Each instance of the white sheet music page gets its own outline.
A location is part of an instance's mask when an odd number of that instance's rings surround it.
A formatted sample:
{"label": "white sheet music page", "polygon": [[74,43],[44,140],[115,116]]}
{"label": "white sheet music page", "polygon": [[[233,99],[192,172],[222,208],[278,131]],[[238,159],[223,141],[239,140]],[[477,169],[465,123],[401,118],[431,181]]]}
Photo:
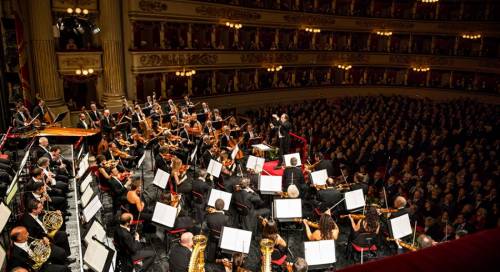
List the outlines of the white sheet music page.
{"label": "white sheet music page", "polygon": [[404,237],[413,233],[411,226],[410,220],[408,214],[404,214],[404,215],[391,219],[390,220],[393,237],[395,239],[399,239]]}
{"label": "white sheet music page", "polygon": [[85,263],[95,271],[103,271],[109,251],[108,249],[98,242],[94,240],[91,240],[84,255],[84,259]]}
{"label": "white sheet music page", "polygon": [[106,238],[106,234],[105,230],[101,224],[96,220],[94,220],[94,221],[86,235],[84,239],[87,244],[90,244],[93,236],[94,237],[103,243],[105,238]]}
{"label": "white sheet music page", "polygon": [[228,227],[223,227],[220,247],[223,249],[234,251],[236,252],[249,253],[250,246],[252,239],[252,232],[244,230]]}
{"label": "white sheet music page", "polygon": [[169,227],[173,227],[176,219],[177,213],[177,208],[170,206],[160,202],[156,202],[156,204],[153,215],[152,220],[152,221],[165,226]]}
{"label": "white sheet music page", "polygon": [[[8,221],[9,218],[11,214],[11,210],[2,202],[0,204],[0,234],[3,230],[3,229]],[[1,269],[1,265],[0,267]]]}
{"label": "white sheet music page", "polygon": [[275,199],[274,204],[275,213],[275,217],[279,219],[280,218],[286,219],[293,218],[302,218],[302,203],[300,198],[298,199]]}
{"label": "white sheet music page", "polygon": [[262,171],[265,162],[265,158],[258,157],[250,155],[247,161],[246,168],[254,170],[254,172],[259,173]]}
{"label": "white sheet music page", "polygon": [[365,200],[362,188],[357,190],[351,191],[345,193],[345,198],[346,208],[347,210],[351,210],[359,208],[365,206]]}
{"label": "white sheet music page", "polygon": [[207,168],[207,173],[211,174],[213,176],[218,178],[220,174],[222,168],[222,164],[219,162],[212,159],[211,159],[209,164]]}
{"label": "white sheet music page", "polygon": [[239,150],[239,146],[237,145],[236,144],[231,153],[231,157],[233,161],[234,160]]}
{"label": "white sheet music page", "polygon": [[154,178],[153,183],[155,185],[161,188],[161,189],[165,189],[167,185],[170,175],[170,174],[166,172],[161,169],[158,169]]}
{"label": "white sheet music page", "polygon": [[320,241],[310,241],[304,242],[304,254],[307,264],[311,266],[316,265],[328,264],[332,264],[336,262],[335,248],[335,244],[334,240],[322,240]]}
{"label": "white sheet music page", "polygon": [[232,194],[227,192],[215,189],[211,189],[210,195],[209,197],[208,206],[214,207],[215,205],[216,200],[220,198],[220,199],[224,200],[224,210],[228,211],[232,197]]}
{"label": "white sheet music page", "polygon": [[256,144],[251,146],[261,151],[268,151],[272,149],[272,148],[265,144]]}
{"label": "white sheet music page", "polygon": [[93,180],[93,176],[90,174],[88,174],[85,179],[80,185],[80,192],[82,193],[86,190],[88,186]]}
{"label": "white sheet music page", "polygon": [[314,185],[326,185],[326,182],[328,178],[327,170],[326,169],[322,169],[317,171],[311,172],[311,178]]}
{"label": "white sheet music page", "polygon": [[300,154],[298,153],[293,153],[289,154],[285,154],[284,156],[285,166],[287,167],[292,166],[290,161],[292,157],[297,159],[297,165],[295,166],[299,166],[301,165],[301,161]]}
{"label": "white sheet music page", "polygon": [[96,195],[84,209],[83,212],[84,218],[86,223],[90,222],[90,221],[93,217],[99,210],[102,206],[102,204],[98,196]]}
{"label": "white sheet music page", "polygon": [[260,191],[269,192],[281,192],[282,190],[282,176],[276,176],[260,175],[259,178],[259,189]]}
{"label": "white sheet music page", "polygon": [[3,247],[4,246],[0,245],[0,268],[3,268],[6,258],[6,252]]}
{"label": "white sheet music page", "polygon": [[81,202],[83,207],[86,207],[91,199],[92,195],[93,197],[94,192],[92,188],[93,187],[88,186],[84,193],[81,196]]}

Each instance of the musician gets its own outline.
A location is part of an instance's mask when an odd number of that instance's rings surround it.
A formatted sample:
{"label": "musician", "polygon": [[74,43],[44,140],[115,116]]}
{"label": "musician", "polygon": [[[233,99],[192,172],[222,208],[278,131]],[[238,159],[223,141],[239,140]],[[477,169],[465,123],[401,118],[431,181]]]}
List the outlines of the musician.
{"label": "musician", "polygon": [[215,134],[216,130],[212,125],[212,121],[208,120],[205,123],[205,128],[204,126],[203,132],[209,136],[214,137],[215,137]]}
{"label": "musician", "polygon": [[30,119],[31,121],[31,115],[30,117],[29,112],[27,112],[25,107],[22,105],[17,105],[16,108],[16,112],[14,116],[14,124],[16,128],[18,128],[28,126]]}
{"label": "musician", "polygon": [[79,116],[79,120],[77,124],[77,128],[85,129],[89,129],[90,128],[90,124],[87,124],[86,119],[86,117],[84,113],[80,113]]}
{"label": "musician", "polygon": [[143,125],[146,121],[144,113],[142,111],[140,106],[138,105],[136,105],[134,109],[134,113],[132,116],[132,127],[138,129],[136,130],[141,130],[141,122]]}
{"label": "musician", "polygon": [[223,149],[224,149],[230,152],[232,151],[233,147],[230,146],[230,143],[232,139],[230,135],[230,131],[231,133],[229,126],[225,126],[222,128],[223,134],[220,140],[220,148]]}
{"label": "musician", "polygon": [[228,226],[229,216],[225,215],[223,209],[225,204],[223,199],[217,199],[214,205],[215,209],[210,209],[206,217],[206,221],[207,231],[209,233],[207,251],[207,260],[210,262],[214,262],[216,258],[216,254],[222,229],[224,226]]}
{"label": "musician", "polygon": [[245,131],[243,133],[243,146],[246,147],[248,146],[248,142],[252,139],[257,137],[257,135],[254,131],[253,126],[252,124],[248,124]]}
{"label": "musician", "polygon": [[280,169],[283,162],[284,155],[289,153],[290,143],[290,137],[289,133],[291,129],[291,124],[289,118],[287,114],[283,113],[280,118],[275,114],[272,115],[273,119],[271,122],[271,128],[277,129],[280,146],[279,151],[279,161],[275,169]]}
{"label": "musician", "polygon": [[308,265],[305,259],[300,257],[297,257],[296,261],[293,263],[292,270],[291,272],[307,272],[308,270]]}
{"label": "musician", "polygon": [[207,177],[208,175],[206,170],[200,169],[198,172],[198,177],[192,181],[192,193],[194,201],[193,202],[193,216],[197,223],[202,223],[205,218],[205,214],[204,209],[208,200],[208,195],[212,188],[212,185],[210,185],[210,181]]}
{"label": "musician", "polygon": [[117,250],[121,253],[127,255],[125,256],[130,256],[131,260],[133,261],[142,259],[142,264],[141,271],[148,271],[149,267],[154,263],[155,255],[154,250],[150,249],[141,243],[139,234],[136,232],[132,233],[130,229],[131,222],[133,221],[134,217],[131,213],[123,213],[120,217],[120,225],[114,229],[114,241],[117,246]]}
{"label": "musician", "polygon": [[218,147],[214,145],[213,145],[208,148],[205,151],[202,155],[201,162],[202,162],[201,164],[203,168],[207,168],[211,160],[217,160],[218,156],[217,151],[218,151]]}
{"label": "musician", "polygon": [[37,149],[35,150],[34,155],[36,159],[39,159],[41,157],[50,153],[49,148],[50,150],[48,138],[44,137],[40,137],[38,141],[39,144]]}
{"label": "musician", "polygon": [[172,161],[172,165],[171,178],[175,183],[176,189],[177,187],[176,192],[181,193],[190,193],[192,190],[192,183],[190,179],[189,181],[186,174],[186,170],[182,171],[182,161],[178,158],[174,158]]}
{"label": "musician", "polygon": [[193,108],[195,105],[190,101],[189,96],[184,96],[185,106],[188,108]]}
{"label": "musician", "polygon": [[41,124],[45,123],[45,117],[44,117],[46,112],[45,109],[45,101],[41,99],[40,99],[37,104],[33,109],[33,113],[32,116],[37,116],[36,119],[40,120]]}
{"label": "musician", "polygon": [[121,177],[120,173],[116,167],[115,167],[111,169],[109,184],[110,184],[113,196],[113,205],[115,209],[119,208],[120,204],[125,202],[126,195],[128,191],[127,188],[130,184],[131,179],[127,179],[126,184],[123,184],[120,178]]}
{"label": "musician", "polygon": [[[48,184],[52,187],[56,188],[66,193],[70,191],[68,183],[60,180],[60,178],[64,176],[57,175],[50,171],[49,165],[50,163],[50,159],[45,156],[44,156],[37,160],[37,166],[42,170],[45,181]],[[65,180],[68,180],[67,176]],[[49,155],[50,157],[50,152]]]}
{"label": "musician", "polygon": [[263,226],[262,233],[262,238],[264,238],[269,239],[273,241],[275,245],[275,249],[272,254],[272,260],[276,260],[282,257],[286,252],[287,243],[286,242],[280,235],[278,231],[277,222],[273,220],[269,222],[265,217],[262,221]]}
{"label": "musician", "polygon": [[[269,208],[260,208],[264,206],[264,203],[258,194],[257,194],[249,187],[250,181],[248,178],[243,178],[238,186],[235,187],[235,191],[233,194],[233,198],[237,206],[242,207],[247,210],[248,214],[243,217],[242,229],[251,231],[255,231],[257,226],[257,220],[259,216],[263,217],[267,217],[271,212]],[[240,212],[240,216],[241,215],[245,214]]]}
{"label": "musician", "polygon": [[[10,239],[12,243],[10,254],[9,265],[9,269],[13,270],[17,267],[21,267],[26,269],[26,271],[32,271],[32,268],[35,263],[29,255],[31,250],[29,246],[30,234],[24,226],[15,226],[10,233]],[[69,272],[71,271],[66,264],[67,255],[64,250],[56,246],[50,245],[51,250],[49,259],[41,266],[40,271],[55,272],[65,271]],[[48,244],[50,241],[45,237],[44,242]]]}
{"label": "musician", "polygon": [[[40,239],[47,238],[49,239],[48,235],[49,233],[42,221],[44,210],[42,202],[35,200],[30,200],[26,205],[26,211],[22,218],[22,224],[34,238]],[[58,229],[50,240],[57,246],[63,249],[66,254],[66,256],[70,256],[71,254],[67,233]],[[77,260],[73,258],[67,258],[68,262],[74,262]]]}
{"label": "musician", "polygon": [[231,116],[229,120],[228,125],[231,131],[232,130],[240,130],[240,128],[235,117],[233,116]]}
{"label": "musician", "polygon": [[73,176],[68,169],[72,169],[72,162],[63,158],[61,154],[61,148],[57,146],[50,147],[50,151],[49,155],[43,155],[46,157],[50,159],[50,167],[55,174],[56,172],[56,179],[66,182]]}
{"label": "musician", "polygon": [[372,245],[376,243],[376,237],[378,234],[381,226],[379,222],[380,221],[378,213],[375,207],[370,207],[365,214],[365,218],[357,220],[349,213],[349,217],[353,231],[352,236],[353,234],[352,240],[355,244],[361,247],[368,247],[371,245],[367,241],[366,237],[372,238]]}
{"label": "musician", "polygon": [[64,192],[64,191],[54,187],[50,187],[51,183],[46,183],[43,176],[43,172],[41,168],[34,168],[31,174],[32,178],[30,182],[41,183],[45,185],[46,187],[46,191],[48,192],[49,196],[66,196],[66,192]]}
{"label": "musician", "polygon": [[98,110],[95,102],[92,102],[90,105],[91,110],[89,114],[90,121],[93,122],[95,127],[99,127],[100,125],[100,121],[103,117],[101,113]]}
{"label": "musician", "polygon": [[420,249],[427,248],[438,244],[438,243],[434,241],[431,237],[425,234],[422,234],[418,236],[417,240],[417,244],[418,244]]}
{"label": "musician", "polygon": [[315,155],[315,161],[316,161],[314,170],[317,171],[326,169],[328,177],[333,177],[335,174],[332,161],[324,159],[324,155],[322,153],[318,152],[316,152]]}
{"label": "musician", "polygon": [[145,205],[144,200],[143,202],[141,198],[142,190],[142,180],[138,177],[133,177],[130,185],[130,189],[127,193],[126,197],[128,205],[128,212],[132,214],[135,218],[139,218],[139,214],[141,219],[151,223],[152,214],[146,211],[145,210]]}
{"label": "musician", "polygon": [[317,196],[319,203],[320,201],[319,209],[321,210],[325,210],[333,206],[342,200],[342,193],[334,187],[333,186],[333,181],[330,177],[329,179],[327,179],[327,188],[318,190],[317,192]]}
{"label": "musician", "polygon": [[149,116],[151,115],[151,111],[153,108],[153,102],[151,96],[147,96],[146,99],[147,97],[147,102],[145,104],[143,110],[142,108],[142,113],[143,111],[145,116]]}
{"label": "musician", "polygon": [[395,198],[394,202],[394,206],[398,211],[394,213],[388,213],[387,215],[389,218],[390,219],[398,217],[409,213],[409,209],[407,207],[406,209],[407,203],[406,199],[402,196],[399,196]]}
{"label": "musician", "polygon": [[200,122],[197,119],[197,115],[196,113],[192,113],[190,116],[190,120],[189,122],[190,126],[195,133],[199,135],[201,135],[202,130],[202,126]]}
{"label": "musician", "polygon": [[175,131],[179,129],[180,128],[178,120],[176,116],[174,115],[173,114],[170,118],[170,120],[169,127],[171,131]]}
{"label": "musician", "polygon": [[155,165],[156,169],[160,169],[166,172],[170,173],[171,171],[171,167],[170,163],[167,159],[167,157],[171,156],[167,147],[165,146],[161,146],[159,149],[159,154],[156,156],[155,161]]}
{"label": "musician", "polygon": [[198,151],[199,154],[203,155],[205,152],[206,151],[210,149],[212,145],[211,141],[210,136],[205,134],[204,136],[203,134],[201,145],[200,143],[200,147]]}
{"label": "musician", "polygon": [[[46,202],[47,207],[49,207],[54,210],[59,210],[65,212],[68,207],[68,203],[66,198],[62,196],[48,195],[47,190],[48,187],[42,182],[29,182],[26,187],[30,192],[25,193],[25,204],[32,200],[40,201],[44,206]],[[64,213],[67,215],[69,213]]]}
{"label": "musician", "polygon": [[213,112],[213,121],[223,121],[223,119],[218,109],[214,109]]}
{"label": "musician", "polygon": [[170,115],[176,115],[177,113],[177,108],[172,99],[169,99],[167,102],[167,108],[168,106],[167,110],[168,110]]}
{"label": "musician", "polygon": [[293,157],[290,160],[290,162],[291,166],[285,168],[282,178],[283,180],[282,184],[283,190],[281,191],[286,191],[289,186],[293,184],[297,186],[301,194],[301,195],[305,195],[307,188],[302,171],[297,165],[298,161],[297,162],[297,158]]}
{"label": "musician", "polygon": [[312,241],[325,240],[337,240],[339,233],[339,228],[333,219],[330,210],[328,210],[322,214],[319,221],[319,228],[312,233],[307,220],[304,219],[303,222],[305,226],[307,238]]}
{"label": "musician", "polygon": [[193,242],[193,234],[190,232],[186,232],[181,235],[180,242],[171,249],[170,253],[170,257],[169,261],[171,272],[183,272],[188,271],[190,258],[192,253],[194,243]]}
{"label": "musician", "polygon": [[112,138],[112,132],[116,129],[115,124],[114,118],[110,115],[110,113],[109,109],[104,110],[104,111],[102,119],[100,120],[101,130],[103,133],[109,135],[110,138]]}
{"label": "musician", "polygon": [[207,114],[208,113],[210,112],[210,109],[207,103],[206,102],[202,102],[201,104],[202,108],[202,112]]}

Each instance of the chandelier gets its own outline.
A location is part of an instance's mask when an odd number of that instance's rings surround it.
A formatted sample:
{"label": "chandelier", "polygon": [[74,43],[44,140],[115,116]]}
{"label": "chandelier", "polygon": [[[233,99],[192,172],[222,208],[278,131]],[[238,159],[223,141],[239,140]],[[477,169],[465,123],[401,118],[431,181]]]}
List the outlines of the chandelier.
{"label": "chandelier", "polygon": [[320,33],[321,31],[320,29],[316,28],[305,28],[306,33],[307,32],[316,33]]}
{"label": "chandelier", "polygon": [[420,2],[425,3],[435,3],[439,1],[440,0],[420,0]]}
{"label": "chandelier", "polygon": [[350,70],[352,67],[352,65],[337,65],[337,68],[344,70]]}
{"label": "chandelier", "polygon": [[425,72],[430,71],[430,67],[425,67],[420,66],[416,67],[413,67],[412,70],[416,72]]}
{"label": "chandelier", "polygon": [[229,27],[229,28],[240,29],[242,28],[242,24],[238,24],[230,22],[226,22],[225,25]]}
{"label": "chandelier", "polygon": [[189,70],[188,68],[187,72],[185,68],[181,69],[183,70],[179,70],[175,72],[176,77],[177,76],[184,77],[189,77],[196,74],[196,71],[193,69]]}
{"label": "chandelier", "polygon": [[462,38],[466,39],[470,39],[472,40],[481,38],[481,34],[462,34]]}
{"label": "chandelier", "polygon": [[272,66],[267,68],[267,71],[270,72],[277,72],[281,70],[282,70],[283,66],[279,65],[280,66],[273,65]]}
{"label": "chandelier", "polygon": [[393,33],[390,31],[377,31],[376,34],[382,36],[391,36]]}
{"label": "chandelier", "polygon": [[82,68],[75,71],[76,76],[77,75],[81,75],[85,76],[90,75],[94,73],[94,70],[92,68],[84,69]]}

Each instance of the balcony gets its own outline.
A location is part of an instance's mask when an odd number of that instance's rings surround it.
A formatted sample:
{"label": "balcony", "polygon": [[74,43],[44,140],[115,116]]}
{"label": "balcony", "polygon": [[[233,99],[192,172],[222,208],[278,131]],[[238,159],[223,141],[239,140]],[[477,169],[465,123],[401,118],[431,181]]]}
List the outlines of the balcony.
{"label": "balcony", "polygon": [[102,71],[102,62],[101,58],[102,54],[102,51],[76,51],[72,52],[57,52],[57,58],[59,73],[63,75],[75,75],[75,71],[81,69],[87,69],[91,68],[95,71]]}

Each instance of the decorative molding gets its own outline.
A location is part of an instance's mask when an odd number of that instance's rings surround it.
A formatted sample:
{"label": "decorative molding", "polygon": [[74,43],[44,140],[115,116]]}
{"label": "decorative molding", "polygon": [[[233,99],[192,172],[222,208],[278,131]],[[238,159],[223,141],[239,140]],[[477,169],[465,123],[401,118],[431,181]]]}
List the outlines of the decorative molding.
{"label": "decorative molding", "polygon": [[393,29],[410,29],[414,28],[415,24],[411,22],[400,21],[390,20],[356,20],[354,24],[361,27],[372,28],[377,28],[386,29],[384,28]]}
{"label": "decorative molding", "polygon": [[147,12],[154,12],[159,13],[167,11],[168,7],[167,2],[166,0],[140,0],[138,5],[141,10]]}
{"label": "decorative molding", "polygon": [[334,61],[343,62],[350,62],[348,63],[357,62],[368,62],[369,60],[369,55],[363,53],[347,52],[338,52],[336,53],[320,53],[316,55],[316,62],[322,63],[329,62],[336,62]]}
{"label": "decorative molding", "polygon": [[215,54],[201,53],[199,54],[145,54],[140,56],[139,60],[139,64],[143,67],[151,67],[172,66],[195,65],[213,65],[217,63],[218,56]]}
{"label": "decorative molding", "polygon": [[414,64],[437,65],[445,66],[449,65],[453,65],[453,59],[445,57],[433,56],[418,56],[412,55],[414,56],[408,55],[389,55],[389,63],[402,64],[407,64],[409,65]]}
{"label": "decorative molding", "polygon": [[77,7],[83,9],[85,8],[89,10],[98,10],[98,0],[81,0],[77,1],[71,0],[53,0],[51,1],[52,5],[52,9],[55,10],[65,10],[70,7],[72,8]]}
{"label": "decorative molding", "polygon": [[241,54],[240,56],[241,62],[246,64],[265,63],[280,63],[278,64],[297,62],[299,58],[298,54],[292,53],[249,53],[245,54]]}
{"label": "decorative molding", "polygon": [[59,71],[70,71],[73,73],[76,69],[85,68],[92,68],[96,70],[102,69],[101,56],[103,52],[84,52],[86,53],[80,52],[58,52],[57,55],[58,65]]}
{"label": "decorative molding", "polygon": [[310,15],[304,14],[296,15],[298,14],[295,14],[291,15],[284,15],[283,17],[286,22],[291,23],[301,24],[312,25],[331,25],[335,24],[335,20],[333,16],[325,15]]}
{"label": "decorative molding", "polygon": [[225,7],[203,6],[199,6],[195,8],[195,12],[201,15],[208,16],[224,19],[241,20],[257,20],[261,19],[261,14],[256,12],[250,11],[243,8],[229,8]]}

